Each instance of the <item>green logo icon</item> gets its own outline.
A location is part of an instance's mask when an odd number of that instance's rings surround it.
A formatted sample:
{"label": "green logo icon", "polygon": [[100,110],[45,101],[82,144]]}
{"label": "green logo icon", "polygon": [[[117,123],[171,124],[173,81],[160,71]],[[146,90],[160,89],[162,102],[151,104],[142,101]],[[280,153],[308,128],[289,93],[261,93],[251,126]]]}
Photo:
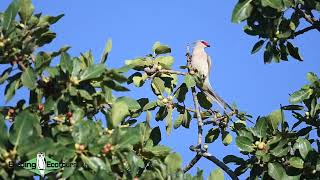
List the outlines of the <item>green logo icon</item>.
{"label": "green logo icon", "polygon": [[32,159],[28,161],[23,163],[23,168],[24,168],[33,172],[43,177],[47,174],[60,168],[59,163],[60,165],[60,163],[50,158],[45,156],[45,153],[41,152],[40,151],[37,155],[37,157]]}

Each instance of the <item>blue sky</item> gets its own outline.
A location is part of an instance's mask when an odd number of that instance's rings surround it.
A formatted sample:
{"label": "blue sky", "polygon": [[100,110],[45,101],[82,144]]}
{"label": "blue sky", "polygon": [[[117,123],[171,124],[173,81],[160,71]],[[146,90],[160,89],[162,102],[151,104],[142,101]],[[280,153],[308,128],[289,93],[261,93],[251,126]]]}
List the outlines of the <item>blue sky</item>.
{"label": "blue sky", "polygon": [[[65,17],[52,28],[58,35],[55,41],[43,49],[48,50],[55,50],[64,45],[72,46],[70,53],[76,57],[81,52],[91,49],[96,58],[99,59],[107,38],[113,38],[113,48],[106,65],[110,67],[120,67],[124,64],[124,60],[149,54],[154,41],[160,41],[172,47],[172,54],[175,58],[175,66],[185,65],[185,47],[188,42],[192,42],[198,39],[204,39],[211,43],[212,47],[207,50],[212,58],[213,67],[211,75],[211,83],[216,91],[229,103],[236,102],[240,110],[246,111],[255,116],[264,115],[278,108],[282,104],[288,104],[288,95],[299,88],[307,82],[305,77],[307,72],[313,71],[319,74],[320,65],[319,54],[316,50],[320,37],[316,31],[311,31],[293,41],[294,44],[299,46],[305,61],[302,63],[292,59],[288,62],[277,64],[264,65],[261,52],[254,55],[250,54],[251,49],[257,38],[246,35],[242,30],[243,25],[230,23],[232,9],[237,1],[216,1],[206,0],[200,1],[182,0],[172,0],[152,1],[148,0],[126,1],[122,0],[114,1],[104,1],[70,0],[66,1],[46,0],[34,0],[36,11],[45,14],[56,15],[64,13]],[[163,134],[163,139],[162,143],[171,147],[182,155],[185,165],[193,157],[193,153],[189,151],[188,147],[196,142],[196,126],[193,122],[191,129],[186,130],[182,129],[176,130],[169,137]],[[234,143],[226,147],[218,141],[208,147],[210,152],[221,158],[228,154],[237,154],[238,150]],[[136,89],[131,86],[132,91],[126,94],[138,99],[147,95],[153,99],[152,93],[142,89]],[[204,169],[206,175],[216,167],[212,163],[203,159],[195,166]],[[2,0],[0,7],[2,12],[12,0]],[[21,98],[23,93],[19,92],[17,99]],[[164,122],[156,123],[163,128]],[[4,99],[0,99],[0,104],[4,103]],[[0,92],[5,91],[2,86]],[[194,173],[196,168],[190,171]]]}

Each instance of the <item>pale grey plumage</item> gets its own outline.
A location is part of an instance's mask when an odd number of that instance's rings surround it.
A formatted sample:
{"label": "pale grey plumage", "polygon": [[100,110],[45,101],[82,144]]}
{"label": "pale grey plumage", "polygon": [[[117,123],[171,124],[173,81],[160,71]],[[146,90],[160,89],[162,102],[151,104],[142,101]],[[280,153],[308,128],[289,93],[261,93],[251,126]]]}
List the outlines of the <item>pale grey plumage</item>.
{"label": "pale grey plumage", "polygon": [[213,101],[217,102],[221,107],[225,109],[228,108],[231,110],[233,110],[224,100],[215,93],[210,83],[209,76],[210,76],[211,64],[211,60],[210,56],[206,53],[205,48],[210,46],[204,41],[198,40],[200,41],[197,41],[193,49],[192,53],[191,64],[192,68],[196,70],[202,77],[203,81],[203,84],[198,86],[206,95],[210,99]]}

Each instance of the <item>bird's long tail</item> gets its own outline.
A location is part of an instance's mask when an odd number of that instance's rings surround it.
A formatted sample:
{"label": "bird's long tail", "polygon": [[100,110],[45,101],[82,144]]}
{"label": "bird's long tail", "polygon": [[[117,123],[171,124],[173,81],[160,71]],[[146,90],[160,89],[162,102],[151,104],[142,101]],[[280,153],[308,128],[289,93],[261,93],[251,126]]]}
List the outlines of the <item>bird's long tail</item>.
{"label": "bird's long tail", "polygon": [[203,85],[204,85],[203,92],[203,93],[213,101],[217,102],[217,104],[221,106],[223,109],[227,109],[227,108],[231,110],[232,112],[233,110],[233,108],[222,99],[213,89],[210,83],[209,78],[206,78]]}

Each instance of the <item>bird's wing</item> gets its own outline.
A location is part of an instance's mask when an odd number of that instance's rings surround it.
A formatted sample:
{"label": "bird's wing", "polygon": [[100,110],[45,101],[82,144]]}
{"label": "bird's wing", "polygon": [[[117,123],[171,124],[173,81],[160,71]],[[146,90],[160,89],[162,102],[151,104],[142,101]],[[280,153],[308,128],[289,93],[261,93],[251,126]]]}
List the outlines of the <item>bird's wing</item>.
{"label": "bird's wing", "polygon": [[211,58],[207,53],[207,57],[208,69],[208,76],[210,76],[211,66]]}

